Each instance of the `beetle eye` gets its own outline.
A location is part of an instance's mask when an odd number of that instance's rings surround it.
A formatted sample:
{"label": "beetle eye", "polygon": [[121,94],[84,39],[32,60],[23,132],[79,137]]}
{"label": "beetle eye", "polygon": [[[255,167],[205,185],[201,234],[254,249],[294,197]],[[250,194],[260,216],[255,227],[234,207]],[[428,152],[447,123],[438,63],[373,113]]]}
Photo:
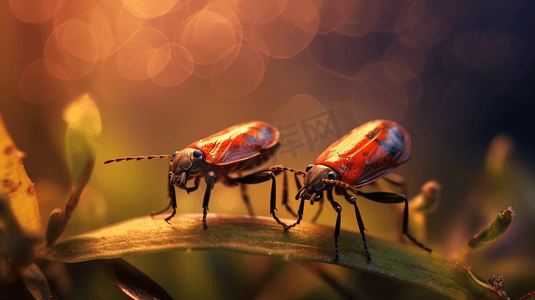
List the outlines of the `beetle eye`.
{"label": "beetle eye", "polygon": [[306,172],[308,172],[313,166],[313,164],[311,164],[306,167]]}
{"label": "beetle eye", "polygon": [[330,180],[336,180],[338,177],[337,173],[331,171],[330,173],[329,171],[327,178]]}
{"label": "beetle eye", "polygon": [[178,151],[176,151],[176,152],[172,154],[172,158],[174,158],[178,153]]}
{"label": "beetle eye", "polygon": [[196,158],[198,158],[202,156],[202,152],[200,150],[196,150],[193,152],[193,156]]}

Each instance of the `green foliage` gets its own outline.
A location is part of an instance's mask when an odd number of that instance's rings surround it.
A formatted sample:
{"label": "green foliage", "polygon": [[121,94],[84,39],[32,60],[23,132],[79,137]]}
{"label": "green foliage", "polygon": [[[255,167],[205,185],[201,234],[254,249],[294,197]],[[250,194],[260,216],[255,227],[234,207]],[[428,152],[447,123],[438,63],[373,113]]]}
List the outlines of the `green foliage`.
{"label": "green foliage", "polygon": [[66,153],[67,161],[74,185],[74,189],[66,205],[65,210],[55,209],[51,214],[48,222],[46,236],[47,245],[52,245],[62,234],[71,216],[78,204],[82,192],[89,181],[94,166],[96,155],[97,143],[96,139],[100,135],[101,129],[101,125],[100,114],[95,104],[89,95],[85,94],[77,100],[72,102],[64,111],[64,119],[67,124],[65,139]]}
{"label": "green foliage", "polygon": [[497,215],[493,222],[488,225],[485,229],[469,241],[468,246],[473,249],[489,243],[493,242],[503,235],[511,223],[514,213],[511,207],[508,208]]}
{"label": "green foliage", "polygon": [[[101,130],[99,111],[87,94],[67,107],[64,115],[67,125],[65,138],[67,159],[73,180],[74,188],[64,210],[57,208],[51,213],[46,232],[46,245],[36,251],[35,245],[42,240],[38,238],[41,233],[40,216],[32,183],[26,174],[21,162],[22,153],[18,151],[0,121],[0,167],[3,175],[0,191],[0,287],[18,276],[35,299],[50,299],[52,295],[46,277],[39,267],[48,266],[52,262],[72,263],[92,261],[96,264],[106,261],[112,266],[118,286],[131,298],[171,298],[160,286],[121,258],[128,255],[181,250],[186,251],[216,249],[234,251],[251,254],[276,256],[288,260],[329,263],[367,274],[374,274],[407,286],[412,286],[427,290],[440,297],[460,299],[498,299],[505,294],[502,277],[498,284],[485,284],[464,267],[435,253],[431,254],[411,244],[395,243],[368,236],[368,246],[375,260],[368,262],[363,249],[360,234],[356,232],[342,231],[340,247],[341,259],[335,262],[333,227],[304,222],[287,233],[269,217],[232,216],[209,214],[209,230],[202,229],[201,214],[175,216],[170,226],[160,218],[142,217],[66,239],[60,243],[54,244],[65,228],[78,203],[81,193],[88,182],[94,165],[96,152],[96,140]],[[509,208],[498,215],[495,221],[470,241],[467,250],[494,241],[503,234],[511,222],[514,212]],[[432,184],[427,194],[425,189],[419,196],[425,211],[435,206],[440,185]],[[334,287],[337,283],[325,273],[320,272]]]}
{"label": "green foliage", "polygon": [[96,140],[101,131],[101,125],[100,114],[97,107],[88,94],[85,94],[77,100],[72,102],[64,111],[64,118],[67,124],[66,134],[65,135],[66,155],[73,182],[78,189],[83,189],[89,178],[95,161],[97,144]]}
{"label": "green foliage", "polygon": [[378,275],[434,291],[442,296],[459,299],[469,299],[481,297],[498,299],[497,294],[481,286],[474,281],[466,269],[435,253],[430,254],[414,245],[389,242],[369,236],[368,244],[374,260],[370,262],[366,260],[359,233],[342,231],[342,241],[340,246],[341,258],[337,263],[334,259],[334,248],[333,231],[331,227],[305,222],[287,233],[269,217],[230,216],[210,214],[208,230],[202,230],[201,214],[179,215],[172,219],[172,225],[168,225],[160,218],[141,217],[67,239],[48,249],[45,259],[70,263],[101,259],[111,259],[133,254],[140,254],[176,250],[194,250],[221,249],[261,255],[271,255],[284,258],[335,264],[351,269]]}

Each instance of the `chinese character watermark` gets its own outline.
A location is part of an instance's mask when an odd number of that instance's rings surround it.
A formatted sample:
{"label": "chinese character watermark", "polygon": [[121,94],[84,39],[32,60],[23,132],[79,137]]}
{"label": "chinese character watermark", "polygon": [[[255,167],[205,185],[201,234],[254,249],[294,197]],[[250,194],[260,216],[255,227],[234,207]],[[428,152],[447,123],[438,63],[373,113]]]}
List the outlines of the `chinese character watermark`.
{"label": "chinese character watermark", "polygon": [[[305,151],[312,152],[316,150],[316,145],[319,141],[336,140],[342,137],[342,131],[334,109],[330,109],[325,111],[288,124],[275,124],[281,133],[280,138],[281,145],[278,154],[283,155],[289,153],[291,154],[292,158],[296,158],[300,152]],[[274,159],[275,162],[278,155]]]}

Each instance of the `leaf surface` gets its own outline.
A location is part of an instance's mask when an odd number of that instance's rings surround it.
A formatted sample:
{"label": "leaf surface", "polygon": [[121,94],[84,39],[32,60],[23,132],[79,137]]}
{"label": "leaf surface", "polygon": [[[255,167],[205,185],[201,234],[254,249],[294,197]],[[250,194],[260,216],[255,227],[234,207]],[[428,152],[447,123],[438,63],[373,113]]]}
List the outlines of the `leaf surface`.
{"label": "leaf surface", "polygon": [[[368,244],[373,261],[367,261],[359,233],[341,230],[340,260],[335,262],[334,240],[332,227],[304,222],[287,233],[269,217],[234,216],[210,214],[208,218],[208,230],[202,229],[202,214],[187,214],[174,217],[169,225],[160,218],[141,217],[133,219],[88,233],[69,238],[48,249],[45,259],[70,263],[99,259],[110,259],[130,255],[175,250],[204,250],[213,249],[237,251],[252,254],[280,256],[285,259],[293,259],[329,263],[355,270],[375,274],[431,290],[448,297],[459,299],[470,299],[479,297],[491,299],[500,299],[495,293],[477,284],[465,268],[435,253],[429,253],[414,245],[391,242],[368,236]],[[288,223],[292,220],[283,220]]]}

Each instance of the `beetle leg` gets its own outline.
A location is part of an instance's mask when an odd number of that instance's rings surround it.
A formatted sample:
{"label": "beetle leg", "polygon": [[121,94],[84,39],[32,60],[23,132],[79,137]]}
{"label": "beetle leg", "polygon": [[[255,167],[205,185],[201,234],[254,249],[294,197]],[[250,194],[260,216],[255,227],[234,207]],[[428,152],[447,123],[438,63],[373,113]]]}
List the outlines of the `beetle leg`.
{"label": "beetle leg", "polygon": [[340,237],[340,231],[341,215],[342,207],[335,201],[334,200],[332,192],[332,189],[328,189],[330,190],[327,190],[327,197],[331,204],[333,208],[337,213],[337,218],[335,228],[334,239],[335,237],[335,246],[336,256],[335,260],[338,261],[340,257],[339,252],[339,243],[338,241]]}
{"label": "beetle leg", "polygon": [[[274,166],[269,169],[277,175],[281,172],[283,172],[283,186],[282,201],[282,205],[284,205],[289,213],[295,217],[299,216],[293,211],[293,210],[289,204],[288,199],[288,190],[287,175],[285,171],[293,172],[296,184],[298,190],[301,190],[302,186],[302,185],[298,178],[298,175],[304,176],[306,174],[302,172],[294,169],[281,166]],[[296,196],[296,200],[300,199]]]}
{"label": "beetle leg", "polygon": [[[174,186],[170,186],[170,191],[169,189],[171,200],[171,205],[173,210],[170,216],[169,216],[164,220],[169,224],[170,224],[169,220],[175,216],[176,212],[177,205],[176,198],[175,190]],[[183,172],[180,177],[180,181],[182,185],[182,182],[184,187],[187,180],[187,176],[188,176],[187,172]],[[172,176],[172,172],[170,171],[169,173],[170,179]],[[172,166],[170,164],[170,170],[171,170]]]}
{"label": "beetle leg", "polygon": [[[290,214],[291,214],[295,217],[297,217],[297,215],[289,205],[288,200],[288,183],[287,176],[286,172],[283,172],[283,184],[282,201],[282,205],[284,205]],[[298,184],[298,188],[300,188],[299,184],[300,184],[297,180],[297,174],[295,174],[296,178],[296,183]]]}
{"label": "beetle leg", "polygon": [[302,218],[304,211],[304,205],[305,199],[301,199],[300,205],[298,211],[297,217],[297,221],[293,224],[288,226],[289,227],[285,230],[288,230],[294,227],[299,224],[302,219]]}
{"label": "beetle leg", "polygon": [[357,221],[364,245],[364,246],[368,261],[372,260],[368,247],[365,233],[365,229],[362,218],[359,211],[356,201],[356,198],[352,196],[346,191],[345,190],[344,195],[344,196],[347,202],[348,202],[354,206],[356,215]]}
{"label": "beetle leg", "polygon": [[276,209],[276,180],[274,171],[261,171],[247,176],[233,179],[234,182],[248,184],[252,184],[259,183],[267,181],[271,179],[272,183],[270,197],[270,213],[273,217],[276,222],[282,226],[286,230],[288,230],[288,226],[277,217],[275,213]]}
{"label": "beetle leg", "polygon": [[166,211],[171,207],[173,208],[173,212],[172,213],[169,217],[165,219],[166,222],[170,224],[169,221],[176,213],[177,202],[176,201],[176,197],[174,185],[170,183],[172,173],[171,170],[171,164],[170,166],[170,171],[168,175],[168,181],[167,179],[168,189],[168,197],[170,197],[170,199],[169,204],[165,207],[159,210],[151,212],[150,216],[152,217],[156,215],[160,214]]}
{"label": "beetle leg", "polygon": [[195,178],[194,186],[192,187],[186,187],[186,191],[189,195],[189,193],[195,191],[199,188],[200,182],[201,177],[199,176]]}
{"label": "beetle leg", "polygon": [[270,213],[273,217],[276,222],[282,226],[286,232],[289,229],[287,225],[278,218],[275,213],[276,207],[276,183],[275,174],[272,172],[270,172],[269,175],[272,181],[271,191],[270,196]]}
{"label": "beetle leg", "polygon": [[212,170],[207,174],[206,179],[206,188],[203,201],[203,225],[204,229],[208,228],[206,220],[207,215],[208,207],[211,191],[213,189],[215,182],[215,174]]}
{"label": "beetle leg", "polygon": [[161,214],[169,209],[172,205],[172,201],[169,201],[169,204],[165,207],[159,210],[154,211],[150,213],[150,216],[153,217],[153,216]]}
{"label": "beetle leg", "polygon": [[251,205],[250,202],[248,194],[246,185],[244,184],[240,184],[240,188],[243,200],[246,205],[249,215],[254,216],[255,216],[255,214]]}
{"label": "beetle leg", "polygon": [[[170,216],[165,219],[165,221],[169,224],[170,224],[169,221],[176,213],[177,204],[176,197],[176,191],[174,185],[170,183],[171,175],[172,177],[172,173],[170,170],[169,175],[168,192],[170,199],[170,201],[169,206],[165,209],[166,211],[168,207],[171,206],[173,211],[172,212]],[[171,166],[170,164],[170,168],[171,170]]]}
{"label": "beetle leg", "polygon": [[313,223],[315,223],[319,217],[323,209],[323,207],[324,201],[322,196],[318,201],[319,203],[319,207],[316,213],[313,218],[312,218],[310,222]]}
{"label": "beetle leg", "polygon": [[400,203],[404,202],[403,221],[402,229],[402,233],[407,236],[410,240],[420,247],[427,251],[431,252],[432,250],[429,248],[425,247],[422,243],[418,241],[408,233],[408,202],[407,198],[403,195],[394,193],[383,192],[379,192],[365,193],[357,190],[357,195],[361,196],[373,201],[390,204],[393,203]]}
{"label": "beetle leg", "polygon": [[[304,203],[305,199],[303,198],[301,198],[301,200],[298,212],[298,217],[297,221],[293,224],[289,226],[288,227],[288,231],[291,227],[292,228],[299,224],[302,219],[304,211]],[[318,197],[317,198],[315,193],[310,197],[310,202],[311,204],[315,203],[313,202],[316,197],[321,204],[322,202],[323,204],[323,198],[321,195]]]}

